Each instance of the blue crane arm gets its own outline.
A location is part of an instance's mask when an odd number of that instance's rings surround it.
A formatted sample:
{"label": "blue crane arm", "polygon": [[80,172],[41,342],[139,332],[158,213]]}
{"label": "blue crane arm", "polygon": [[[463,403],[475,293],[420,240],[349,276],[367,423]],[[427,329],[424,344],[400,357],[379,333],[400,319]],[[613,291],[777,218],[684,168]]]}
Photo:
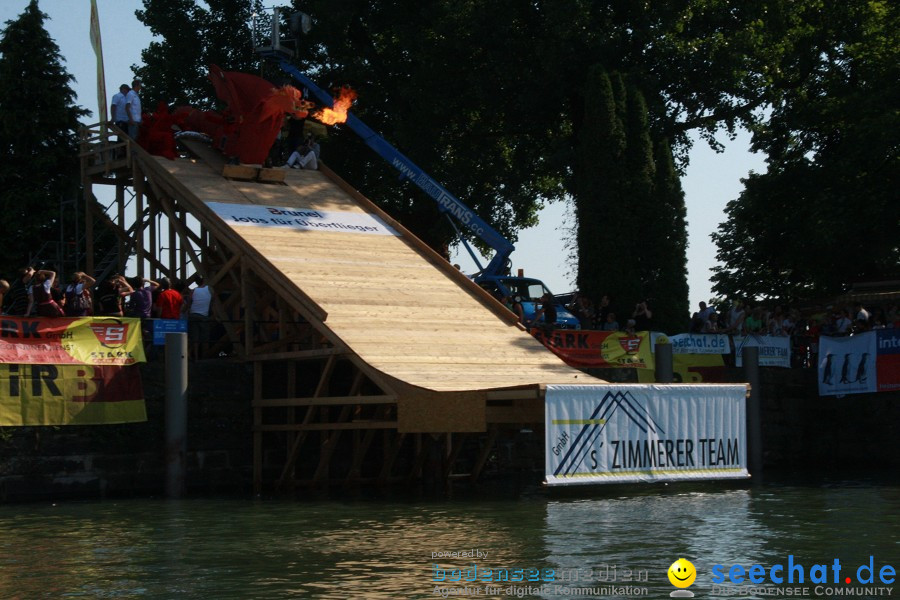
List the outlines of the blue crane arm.
{"label": "blue crane arm", "polygon": [[[351,113],[348,113],[347,125],[370,147],[398,171],[404,179],[409,179],[436,201],[441,212],[447,213],[455,218],[494,250],[495,254],[480,275],[504,275],[507,261],[514,249],[513,245],[479,216],[382,137]],[[290,63],[282,59],[279,66],[313,93],[319,101],[329,107],[333,106],[334,99]]]}

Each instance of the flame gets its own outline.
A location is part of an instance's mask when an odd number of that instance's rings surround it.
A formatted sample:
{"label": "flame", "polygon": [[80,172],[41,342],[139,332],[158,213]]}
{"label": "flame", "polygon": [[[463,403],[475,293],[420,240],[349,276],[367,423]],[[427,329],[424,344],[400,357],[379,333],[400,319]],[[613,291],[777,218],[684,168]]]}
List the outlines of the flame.
{"label": "flame", "polygon": [[311,114],[312,117],[327,125],[332,125],[346,122],[349,110],[353,102],[358,96],[357,92],[352,89],[348,86],[344,86],[340,90],[333,104],[333,108],[323,108]]}

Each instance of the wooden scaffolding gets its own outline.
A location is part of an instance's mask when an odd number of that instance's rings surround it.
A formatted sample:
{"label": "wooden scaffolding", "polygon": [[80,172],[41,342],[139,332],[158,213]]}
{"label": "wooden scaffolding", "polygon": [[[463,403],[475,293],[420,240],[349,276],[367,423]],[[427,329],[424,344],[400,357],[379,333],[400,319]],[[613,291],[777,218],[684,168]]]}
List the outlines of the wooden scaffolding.
{"label": "wooden scaffolding", "polygon": [[[495,442],[504,431],[543,426],[543,386],[552,383],[597,383],[594,379],[565,365],[521,329],[512,313],[322,164],[320,171],[270,170],[226,165],[223,157],[199,141],[181,142],[181,155],[174,161],[152,156],[112,128],[97,124],[81,131],[81,158],[88,245],[86,272],[100,273],[92,244],[95,221],[115,232],[114,259],[105,268],[154,279],[164,276],[190,284],[200,275],[215,292],[211,315],[218,329],[205,354],[251,362],[253,369],[253,480],[255,491],[321,485],[398,482],[419,478],[479,477],[489,459]],[[233,228],[210,208],[211,203],[275,206],[372,214],[397,232],[396,236],[364,236],[338,232],[305,232],[259,227]]]}

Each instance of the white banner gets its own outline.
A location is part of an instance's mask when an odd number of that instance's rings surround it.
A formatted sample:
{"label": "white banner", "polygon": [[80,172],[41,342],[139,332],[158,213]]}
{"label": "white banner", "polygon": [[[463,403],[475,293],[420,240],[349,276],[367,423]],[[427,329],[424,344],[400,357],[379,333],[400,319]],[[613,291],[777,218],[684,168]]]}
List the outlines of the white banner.
{"label": "white banner", "polygon": [[731,349],[728,334],[693,334],[687,333],[668,337],[673,347],[673,353],[678,354],[729,354]]}
{"label": "white banner", "polygon": [[877,391],[876,378],[876,332],[867,332],[847,337],[819,337],[818,372],[818,387],[820,396],[873,392]]}
{"label": "white banner", "polygon": [[650,481],[748,478],[747,465],[745,395],[745,385],[605,385],[559,386],[547,385],[545,401],[545,470],[547,485],[563,485]]}
{"label": "white banner", "polygon": [[791,343],[789,337],[781,336],[761,336],[752,334],[743,337],[735,336],[736,366],[742,368],[742,355],[744,347],[759,347],[759,366],[791,368]]}
{"label": "white banner", "polygon": [[232,227],[241,226],[273,227],[312,231],[323,231],[398,236],[399,234],[375,215],[366,213],[343,211],[327,211],[286,207],[208,202],[207,206]]}

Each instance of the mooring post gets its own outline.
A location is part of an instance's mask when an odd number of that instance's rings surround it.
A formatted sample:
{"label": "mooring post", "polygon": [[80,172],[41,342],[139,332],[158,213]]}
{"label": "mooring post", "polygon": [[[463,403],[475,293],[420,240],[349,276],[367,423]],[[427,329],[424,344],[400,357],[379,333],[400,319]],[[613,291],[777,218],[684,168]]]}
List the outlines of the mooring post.
{"label": "mooring post", "polygon": [[746,412],[748,444],[748,468],[752,476],[759,478],[762,476],[763,464],[763,455],[761,417],[761,392],[759,362],[759,347],[750,347],[745,345],[742,350],[742,357],[744,374],[749,386],[749,393],[747,401]]}
{"label": "mooring post", "polygon": [[657,343],[654,348],[655,356],[655,377],[657,383],[672,383],[674,379],[673,354],[673,348],[671,343]]}
{"label": "mooring post", "polygon": [[166,495],[170,498],[180,498],[185,492],[187,405],[188,365],[187,351],[188,342],[186,333],[167,333],[166,337],[165,352],[165,379],[166,385],[165,408],[165,450],[166,472]]}

